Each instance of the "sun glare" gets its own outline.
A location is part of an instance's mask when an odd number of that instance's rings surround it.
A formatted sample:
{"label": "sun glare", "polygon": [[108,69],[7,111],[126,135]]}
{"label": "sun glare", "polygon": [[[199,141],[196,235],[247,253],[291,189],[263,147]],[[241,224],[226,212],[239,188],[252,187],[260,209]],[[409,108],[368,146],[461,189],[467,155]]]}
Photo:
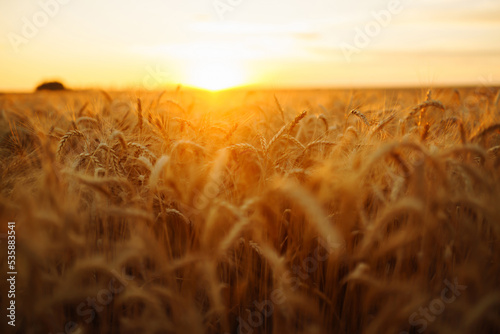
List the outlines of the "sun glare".
{"label": "sun glare", "polygon": [[238,64],[229,62],[202,62],[194,65],[190,68],[186,82],[187,85],[212,91],[216,91],[240,86],[246,84],[246,78],[242,66]]}

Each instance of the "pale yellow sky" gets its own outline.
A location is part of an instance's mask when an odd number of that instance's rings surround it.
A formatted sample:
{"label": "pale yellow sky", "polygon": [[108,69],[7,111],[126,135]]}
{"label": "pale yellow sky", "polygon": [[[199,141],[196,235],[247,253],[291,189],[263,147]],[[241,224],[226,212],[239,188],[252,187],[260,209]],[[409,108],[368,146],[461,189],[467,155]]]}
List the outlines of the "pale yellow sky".
{"label": "pale yellow sky", "polygon": [[185,84],[215,89],[244,84],[264,85],[270,87],[289,87],[433,85],[488,85],[500,84],[500,2],[496,0],[360,0],[356,1],[332,0],[287,1],[283,0],[187,0],[183,1],[161,0],[130,1],[66,0],[23,0],[0,3],[0,27],[3,37],[0,41],[0,91],[32,90],[40,81],[58,79],[75,88],[95,87],[160,89],[168,85]]}

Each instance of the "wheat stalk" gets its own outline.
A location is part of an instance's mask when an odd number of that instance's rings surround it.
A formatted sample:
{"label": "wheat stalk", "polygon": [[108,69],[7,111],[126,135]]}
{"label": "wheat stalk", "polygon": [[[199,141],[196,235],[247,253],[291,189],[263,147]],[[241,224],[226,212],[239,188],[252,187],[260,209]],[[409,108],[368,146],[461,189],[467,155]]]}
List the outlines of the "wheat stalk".
{"label": "wheat stalk", "polygon": [[274,95],[274,99],[280,113],[282,121],[284,122],[282,123],[286,123],[284,113],[284,111],[276,95]]}
{"label": "wheat stalk", "polygon": [[137,125],[139,129],[139,137],[142,133],[143,127],[143,123],[142,106],[141,99],[139,98],[137,98],[137,116],[138,120]]}

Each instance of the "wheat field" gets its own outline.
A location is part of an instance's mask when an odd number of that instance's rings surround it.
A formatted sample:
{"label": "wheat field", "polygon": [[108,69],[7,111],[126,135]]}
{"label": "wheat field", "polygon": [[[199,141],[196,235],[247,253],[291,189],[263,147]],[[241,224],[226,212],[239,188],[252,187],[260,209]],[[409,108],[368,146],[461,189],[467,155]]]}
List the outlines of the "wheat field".
{"label": "wheat field", "polygon": [[[17,333],[486,333],[500,333],[500,90],[485,87],[451,89],[260,91],[238,90],[214,93],[184,89],[163,92],[143,91],[112,92],[98,91],[44,92],[0,95],[0,164],[1,168],[0,233],[6,235],[7,221],[16,221],[17,280],[16,285]],[[6,269],[7,254],[2,245],[0,261]],[[2,318],[2,333],[12,330]],[[2,295],[2,310],[8,307],[6,297]]]}

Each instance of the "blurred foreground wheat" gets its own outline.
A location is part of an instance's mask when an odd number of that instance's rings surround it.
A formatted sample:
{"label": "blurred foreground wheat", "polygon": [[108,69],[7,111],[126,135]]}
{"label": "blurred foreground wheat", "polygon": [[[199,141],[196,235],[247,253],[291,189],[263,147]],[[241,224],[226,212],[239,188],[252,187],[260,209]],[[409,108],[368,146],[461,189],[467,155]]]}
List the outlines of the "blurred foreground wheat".
{"label": "blurred foreground wheat", "polygon": [[[18,332],[27,333],[363,333],[495,333],[500,329],[500,109],[497,90],[484,88],[422,92],[412,90],[388,91],[275,92],[225,92],[216,96],[200,92],[135,93],[74,92],[0,96],[1,233],[5,233],[7,221],[17,221],[17,295]],[[5,269],[7,253],[2,250],[0,261]],[[2,310],[8,305],[2,295]]]}

